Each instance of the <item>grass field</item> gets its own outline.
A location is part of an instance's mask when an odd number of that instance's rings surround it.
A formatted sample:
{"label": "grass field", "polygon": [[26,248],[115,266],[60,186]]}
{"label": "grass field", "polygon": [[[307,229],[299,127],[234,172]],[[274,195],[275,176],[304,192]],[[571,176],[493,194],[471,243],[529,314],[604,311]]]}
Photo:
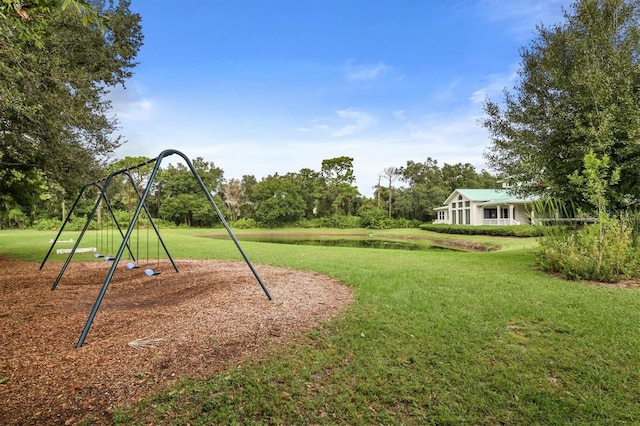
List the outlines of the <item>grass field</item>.
{"label": "grass field", "polygon": [[[120,407],[114,412],[117,424],[205,424],[235,423],[294,424],[600,424],[640,423],[640,290],[608,287],[559,280],[532,268],[534,240],[478,237],[478,241],[503,246],[503,250],[486,252],[415,251],[299,246],[243,241],[243,247],[255,265],[268,264],[316,271],[333,276],[356,289],[356,302],[339,318],[256,360],[250,360],[235,369],[210,377],[184,382],[133,407]],[[222,230],[162,230],[162,235],[174,257],[241,259],[232,241],[201,238],[196,235]],[[0,254],[40,262],[56,233],[29,231],[0,231]],[[419,230],[391,230],[374,234],[406,238],[428,234]],[[330,231],[343,233],[368,232],[361,230]],[[75,238],[76,232],[63,235],[63,239]],[[60,262],[58,254],[51,261]]]}

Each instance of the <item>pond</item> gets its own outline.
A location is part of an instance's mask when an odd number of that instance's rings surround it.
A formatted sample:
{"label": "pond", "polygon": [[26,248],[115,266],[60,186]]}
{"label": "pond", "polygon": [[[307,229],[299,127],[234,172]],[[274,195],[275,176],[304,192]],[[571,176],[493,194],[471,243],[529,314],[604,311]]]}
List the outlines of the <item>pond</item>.
{"label": "pond", "polygon": [[[311,235],[305,238],[299,236],[267,235],[235,235],[239,241],[245,241],[271,243],[281,244],[300,245],[326,246],[335,247],[371,248],[382,249],[411,250],[431,251],[435,250],[442,251],[458,251],[456,249],[431,244],[425,240],[421,244],[417,243],[375,238],[362,237],[360,238],[318,237]],[[204,235],[202,237],[218,239],[228,239],[229,235]]]}

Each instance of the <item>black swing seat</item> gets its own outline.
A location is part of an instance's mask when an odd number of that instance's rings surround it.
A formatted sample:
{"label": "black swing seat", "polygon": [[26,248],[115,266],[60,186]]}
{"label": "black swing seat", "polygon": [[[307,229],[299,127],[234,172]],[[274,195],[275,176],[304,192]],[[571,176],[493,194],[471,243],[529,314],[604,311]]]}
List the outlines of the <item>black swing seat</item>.
{"label": "black swing seat", "polygon": [[104,255],[97,253],[95,254],[94,255],[95,258],[100,258],[104,257]]}
{"label": "black swing seat", "polygon": [[155,270],[150,268],[146,269],[145,268],[144,273],[148,276],[152,276],[161,274],[159,270]]}
{"label": "black swing seat", "polygon": [[133,262],[128,262],[126,265],[128,269],[136,269],[140,267]]}
{"label": "black swing seat", "polygon": [[104,256],[104,260],[107,261],[112,261],[116,258],[114,257],[108,256]]}

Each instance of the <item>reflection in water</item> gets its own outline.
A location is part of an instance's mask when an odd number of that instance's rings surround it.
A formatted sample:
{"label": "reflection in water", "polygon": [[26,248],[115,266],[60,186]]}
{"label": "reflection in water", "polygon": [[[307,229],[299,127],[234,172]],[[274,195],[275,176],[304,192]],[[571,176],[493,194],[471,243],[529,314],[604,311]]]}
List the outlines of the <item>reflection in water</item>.
{"label": "reflection in water", "polygon": [[[387,249],[414,250],[439,250],[456,251],[455,249],[427,244],[428,243],[420,244],[380,239],[369,239],[365,238],[361,239],[319,238],[296,238],[277,236],[241,235],[235,235],[239,240],[244,241],[284,244],[341,247],[368,248]],[[227,239],[229,236],[221,235],[207,235],[208,238],[223,239]]]}

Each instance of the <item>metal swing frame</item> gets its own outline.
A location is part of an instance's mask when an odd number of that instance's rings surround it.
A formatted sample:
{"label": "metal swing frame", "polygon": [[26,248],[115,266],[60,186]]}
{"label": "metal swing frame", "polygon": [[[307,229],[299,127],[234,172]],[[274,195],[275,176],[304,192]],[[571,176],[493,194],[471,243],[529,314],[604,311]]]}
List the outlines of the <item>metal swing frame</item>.
{"label": "metal swing frame", "polygon": [[[52,286],[51,290],[55,290],[62,278],[70,262],[96,213],[101,202],[104,201],[128,251],[131,259],[136,260],[122,230],[122,228],[118,222],[110,202],[107,196],[107,191],[113,177],[120,175],[125,175],[135,191],[138,200],[140,200],[141,196],[135,183],[128,171],[144,166],[149,162],[134,166],[130,168],[118,170],[113,172],[105,178],[86,184],[81,189],[65,220],[45,257],[42,262],[39,268],[41,271],[44,266],[54,247],[79,201],[87,188],[94,186],[98,188],[100,192],[92,210],[88,217],[82,230]],[[166,254],[170,260],[175,271],[179,272],[175,263],[161,237],[158,229],[153,221],[146,205],[144,205],[144,209],[157,237],[161,243]],[[115,257],[109,256],[109,261],[115,261]]]}
{"label": "metal swing frame", "polygon": [[[126,248],[133,259],[133,254],[129,246],[129,241],[142,211],[144,209],[166,253],[178,273],[178,270],[161,238],[158,230],[152,220],[145,204],[163,159],[173,155],[178,155],[183,159],[210,203],[226,230],[265,294],[269,300],[274,300],[231,229],[206,186],[188,157],[181,152],[173,149],[168,149],[163,151],[155,158],[131,167],[112,172],[107,177],[83,186],[69,214],[68,218],[85,190],[92,185],[101,188],[100,195],[73,249],[63,267],[52,289],[56,287],[68,265],[98,207],[99,203],[103,199],[108,203],[106,192],[114,176],[126,174],[138,194],[139,201],[126,233],[122,237],[122,242],[116,254],[77,343],[76,348],[82,347],[110,283]],[[128,172],[153,163],[154,165],[143,193],[140,195],[134,181]],[[40,267],[41,270],[67,222],[66,219],[55,240]],[[101,181],[105,184],[100,187]]]}

